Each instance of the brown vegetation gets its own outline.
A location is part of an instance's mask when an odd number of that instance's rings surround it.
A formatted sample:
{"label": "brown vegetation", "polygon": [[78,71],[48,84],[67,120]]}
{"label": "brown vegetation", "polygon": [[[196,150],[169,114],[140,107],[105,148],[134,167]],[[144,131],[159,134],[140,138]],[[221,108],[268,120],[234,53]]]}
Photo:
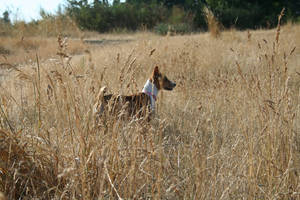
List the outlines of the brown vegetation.
{"label": "brown vegetation", "polygon": [[204,7],[204,11],[206,19],[207,25],[208,25],[208,29],[212,37],[217,38],[220,36],[221,32],[221,26],[217,19],[214,15],[213,12],[206,7]]}
{"label": "brown vegetation", "polygon": [[[70,55],[70,49],[61,37],[59,53],[56,60],[39,61],[44,58],[44,47],[37,50],[39,57],[34,57],[33,64],[28,64],[19,69],[10,64],[9,76],[3,78],[0,85],[0,191],[4,192],[8,199],[31,199],[35,197],[42,199],[240,199],[298,199],[300,184],[300,137],[299,94],[300,78],[298,69],[299,65],[300,27],[296,25],[289,25],[276,30],[262,30],[246,32],[231,31],[225,32],[217,39],[211,38],[208,33],[188,36],[159,37],[146,34],[130,42],[90,48],[84,56],[73,56],[72,60],[64,58],[64,54]],[[105,85],[115,93],[130,94],[141,90],[148,75],[155,65],[159,65],[177,85],[173,93],[164,92],[159,95],[156,118],[150,124],[137,121],[125,123],[117,118],[109,118],[99,125],[94,119],[92,107],[99,89]],[[45,43],[54,49],[55,44]]]}

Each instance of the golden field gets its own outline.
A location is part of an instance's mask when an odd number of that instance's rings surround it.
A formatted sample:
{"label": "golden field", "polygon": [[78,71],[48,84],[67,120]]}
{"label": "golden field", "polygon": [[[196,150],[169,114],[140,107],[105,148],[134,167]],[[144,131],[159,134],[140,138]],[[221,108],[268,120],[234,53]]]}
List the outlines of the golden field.
{"label": "golden field", "polygon": [[[0,37],[1,70],[0,95],[0,199],[103,199],[300,199],[300,48],[300,25],[288,24],[279,29],[248,31],[229,30],[222,32],[217,39],[207,33],[179,36],[158,36],[147,32],[128,35],[105,35],[91,34],[88,39],[36,37]],[[140,91],[156,64],[169,78],[178,84],[172,92],[162,91],[158,96],[156,116],[149,124],[140,120],[124,121],[112,116],[108,116],[97,124],[92,110],[98,90],[105,84],[112,93],[130,94]]]}

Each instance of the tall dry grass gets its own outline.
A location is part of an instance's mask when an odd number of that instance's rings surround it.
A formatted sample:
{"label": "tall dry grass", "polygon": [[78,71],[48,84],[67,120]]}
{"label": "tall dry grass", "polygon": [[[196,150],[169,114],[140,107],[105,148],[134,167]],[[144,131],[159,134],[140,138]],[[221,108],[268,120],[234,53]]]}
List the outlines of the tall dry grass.
{"label": "tall dry grass", "polygon": [[[35,62],[35,57],[37,53],[45,60],[51,58],[55,58],[57,53],[57,37],[51,37],[47,38],[39,36],[33,37],[21,37],[0,37],[0,63],[21,64],[27,63],[31,63],[31,64]],[[69,38],[69,54],[74,55],[82,54],[86,48],[85,44],[79,39],[75,39]]]}
{"label": "tall dry grass", "polygon": [[63,15],[59,15],[55,16],[47,15],[41,20],[35,21],[28,23],[23,22],[25,21],[16,21],[11,24],[0,23],[0,63],[21,64],[31,62],[35,60],[35,55],[38,53],[43,59],[47,59],[51,57],[54,57],[57,51],[57,37],[60,35],[66,36],[70,38],[69,45],[68,49],[70,54],[82,54],[86,48],[82,41],[77,38],[82,38],[85,34],[78,28],[73,20],[68,17]]}
{"label": "tall dry grass", "polygon": [[44,37],[55,37],[60,34],[70,37],[80,37],[82,34],[81,30],[77,26],[74,20],[68,16],[61,14],[53,15],[47,14],[41,15],[42,19],[34,21],[27,23],[21,20],[17,20],[12,23],[7,24],[7,23],[0,22],[0,36],[21,37],[31,37],[35,36]]}
{"label": "tall dry grass", "polygon": [[208,24],[208,29],[212,37],[217,38],[220,36],[221,32],[221,25],[218,20],[214,14],[208,7],[204,7],[203,10],[204,13],[206,18],[207,26]]}
{"label": "tall dry grass", "polygon": [[[264,30],[251,31],[251,38],[247,32],[230,31],[222,33],[219,40],[214,40],[207,34],[187,36],[161,37],[146,36],[131,42],[90,48],[84,56],[75,56],[71,60],[63,56],[68,53],[67,43],[61,37],[59,41],[60,53],[56,61],[41,62],[42,56],[35,57],[34,64],[21,68],[11,67],[10,77],[6,77],[1,83],[0,124],[0,189],[8,199],[216,199],[299,199],[300,179],[300,159],[299,76],[297,72],[299,64],[300,25],[291,25],[268,31]],[[108,116],[103,123],[96,123],[92,108],[98,91],[104,84],[114,93],[131,93],[141,90],[154,65],[159,65],[169,78],[178,84],[174,92],[160,92],[157,104],[157,113],[155,119],[149,124],[138,121],[125,122]]]}

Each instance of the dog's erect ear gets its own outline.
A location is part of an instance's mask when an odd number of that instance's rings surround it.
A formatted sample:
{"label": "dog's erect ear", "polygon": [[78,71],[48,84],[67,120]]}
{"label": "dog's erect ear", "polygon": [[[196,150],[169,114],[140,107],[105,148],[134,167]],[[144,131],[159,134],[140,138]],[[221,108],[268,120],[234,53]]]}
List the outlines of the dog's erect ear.
{"label": "dog's erect ear", "polygon": [[159,71],[158,66],[155,66],[154,71],[153,69],[153,73],[154,77],[159,75]]}

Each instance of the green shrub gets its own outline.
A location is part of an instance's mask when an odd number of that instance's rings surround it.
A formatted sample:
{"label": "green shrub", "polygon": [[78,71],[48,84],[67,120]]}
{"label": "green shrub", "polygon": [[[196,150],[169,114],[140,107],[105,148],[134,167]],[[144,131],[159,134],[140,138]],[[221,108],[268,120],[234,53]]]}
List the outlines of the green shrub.
{"label": "green shrub", "polygon": [[171,35],[172,34],[186,34],[191,33],[193,29],[191,25],[187,23],[181,23],[175,24],[173,25],[164,23],[160,23],[154,27],[154,32],[160,35],[164,35],[168,34],[169,31]]}
{"label": "green shrub", "polygon": [[165,23],[160,23],[154,27],[154,32],[160,35],[165,35],[167,34],[169,29],[169,25]]}
{"label": "green shrub", "polygon": [[193,29],[191,25],[187,23],[179,23],[181,24],[176,24],[172,26],[172,30],[177,34],[186,34],[191,33]]}

